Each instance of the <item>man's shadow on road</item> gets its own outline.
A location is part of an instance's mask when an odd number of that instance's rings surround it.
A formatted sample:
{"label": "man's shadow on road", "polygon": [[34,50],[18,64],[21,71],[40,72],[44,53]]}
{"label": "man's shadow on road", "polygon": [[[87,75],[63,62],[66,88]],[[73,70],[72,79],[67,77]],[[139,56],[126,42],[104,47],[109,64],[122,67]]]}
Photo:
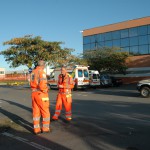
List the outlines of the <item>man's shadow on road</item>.
{"label": "man's shadow on road", "polygon": [[[31,126],[33,126],[31,122],[29,122],[21,117],[20,116],[22,115],[17,114],[19,115],[17,115],[2,108],[0,108],[0,112],[6,116],[12,121],[17,124],[23,127],[27,130],[31,132],[33,132],[33,127]],[[1,100],[7,102],[12,105],[15,105],[16,106],[24,109],[27,110],[32,113],[32,109],[20,104],[18,104],[18,103],[3,99],[0,99]]]}

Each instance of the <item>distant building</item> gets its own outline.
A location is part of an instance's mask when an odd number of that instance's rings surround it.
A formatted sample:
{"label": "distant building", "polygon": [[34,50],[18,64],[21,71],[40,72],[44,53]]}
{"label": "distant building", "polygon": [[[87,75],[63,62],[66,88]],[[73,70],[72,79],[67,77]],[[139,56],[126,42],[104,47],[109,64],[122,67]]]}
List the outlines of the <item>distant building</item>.
{"label": "distant building", "polygon": [[144,77],[149,77],[150,79],[150,15],[149,17],[145,17],[136,19],[108,25],[97,27],[89,29],[83,30],[83,52],[87,52],[86,51],[98,49],[104,47],[120,47],[123,51],[127,52],[133,56],[131,57],[130,58],[131,62],[128,62],[129,69],[128,71],[128,75],[124,76],[129,78],[136,77],[138,81]]}
{"label": "distant building", "polygon": [[5,68],[0,68],[0,78],[5,78]]}

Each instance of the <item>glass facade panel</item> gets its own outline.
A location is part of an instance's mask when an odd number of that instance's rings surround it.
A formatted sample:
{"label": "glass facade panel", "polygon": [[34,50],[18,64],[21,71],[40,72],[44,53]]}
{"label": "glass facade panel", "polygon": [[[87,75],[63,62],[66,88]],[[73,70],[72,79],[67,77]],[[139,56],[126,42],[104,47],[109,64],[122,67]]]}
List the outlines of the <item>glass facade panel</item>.
{"label": "glass facade panel", "polygon": [[130,46],[138,45],[138,37],[131,37],[130,40]]}
{"label": "glass facade panel", "polygon": [[131,54],[135,54],[138,55],[139,53],[138,46],[134,46],[130,47],[130,52]]}
{"label": "glass facade panel", "polygon": [[83,45],[83,51],[86,51],[91,49],[90,46],[90,44],[85,44],[87,45]]}
{"label": "glass facade panel", "polygon": [[104,43],[105,42],[99,42],[98,44],[98,48],[101,48],[105,46]]}
{"label": "glass facade panel", "polygon": [[120,49],[122,50],[120,51],[124,52],[128,52],[129,54],[129,47],[124,47]]}
{"label": "glass facade panel", "polygon": [[97,35],[92,35],[91,38],[91,43],[94,43],[95,42],[97,37],[95,36]]}
{"label": "glass facade panel", "polygon": [[120,39],[121,34],[120,36],[120,31],[121,30],[112,32],[112,39]]}
{"label": "glass facade panel", "polygon": [[150,34],[150,25],[148,25],[148,34]]}
{"label": "glass facade panel", "polygon": [[96,48],[96,43],[91,43],[91,50],[95,50]]}
{"label": "glass facade panel", "polygon": [[120,47],[120,39],[118,40],[113,40],[113,46],[116,47]]}
{"label": "glass facade panel", "polygon": [[142,54],[148,54],[149,53],[148,46],[149,45],[143,45],[139,46],[139,53]]}
{"label": "glass facade panel", "polygon": [[129,38],[124,38],[126,39],[121,39],[121,47],[125,47],[129,46]]}
{"label": "glass facade panel", "polygon": [[104,41],[104,34],[99,34],[98,37],[98,41]]}
{"label": "glass facade panel", "polygon": [[146,36],[139,36],[139,45],[148,44],[148,35],[144,35]]}
{"label": "glass facade panel", "polygon": [[106,47],[112,47],[112,41],[106,41],[105,44]]}
{"label": "glass facade panel", "polygon": [[121,30],[121,38],[125,38],[129,36],[128,33],[128,29],[123,29],[125,30]]}
{"label": "glass facade panel", "polygon": [[148,42],[150,45],[150,35],[148,35]]}
{"label": "glass facade panel", "polygon": [[83,38],[83,44],[86,44],[92,42],[90,40],[90,36],[86,36],[84,37]]}
{"label": "glass facade panel", "polygon": [[107,32],[109,33],[105,33],[105,41],[113,39],[112,38],[111,32]]}
{"label": "glass facade panel", "polygon": [[147,31],[147,26],[142,26],[138,27],[138,34],[141,35],[146,35],[148,30]]}
{"label": "glass facade panel", "polygon": [[135,28],[130,28],[129,31],[129,37],[137,36],[138,34],[138,28],[137,27]]}

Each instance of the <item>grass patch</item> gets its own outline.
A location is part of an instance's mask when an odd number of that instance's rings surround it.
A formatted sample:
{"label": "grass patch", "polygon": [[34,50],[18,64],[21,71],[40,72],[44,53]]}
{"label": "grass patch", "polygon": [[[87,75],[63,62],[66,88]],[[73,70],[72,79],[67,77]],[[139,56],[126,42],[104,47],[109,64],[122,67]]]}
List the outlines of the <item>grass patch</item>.
{"label": "grass patch", "polygon": [[1,120],[0,128],[0,132],[4,132],[9,130],[12,129],[19,130],[20,129],[21,131],[21,126],[17,124],[11,120],[7,119],[9,120]]}

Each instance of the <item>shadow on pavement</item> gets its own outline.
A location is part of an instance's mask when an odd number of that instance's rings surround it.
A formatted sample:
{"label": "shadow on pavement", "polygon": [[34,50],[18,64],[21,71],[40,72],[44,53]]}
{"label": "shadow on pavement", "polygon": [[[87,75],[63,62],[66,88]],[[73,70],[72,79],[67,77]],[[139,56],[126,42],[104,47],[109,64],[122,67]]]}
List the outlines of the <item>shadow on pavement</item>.
{"label": "shadow on pavement", "polygon": [[40,136],[40,135],[37,136],[29,134],[25,132],[20,131],[9,128],[7,131],[0,133],[0,150],[21,150],[38,150],[36,149],[43,150],[70,150],[70,149],[65,147],[50,140]]}

